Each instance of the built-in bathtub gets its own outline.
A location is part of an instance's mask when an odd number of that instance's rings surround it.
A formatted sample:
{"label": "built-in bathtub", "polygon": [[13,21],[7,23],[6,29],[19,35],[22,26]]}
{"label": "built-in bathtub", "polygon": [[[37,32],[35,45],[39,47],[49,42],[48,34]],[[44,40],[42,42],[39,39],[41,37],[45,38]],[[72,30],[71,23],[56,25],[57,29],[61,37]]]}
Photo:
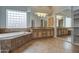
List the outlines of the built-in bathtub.
{"label": "built-in bathtub", "polygon": [[29,32],[14,32],[10,33],[6,33],[0,34],[0,51],[3,52],[8,52],[13,50],[17,48],[22,46],[22,45],[26,43],[30,40],[31,40],[31,34],[33,33]]}
{"label": "built-in bathtub", "polygon": [[11,39],[19,37],[26,35],[31,34],[31,32],[14,32],[10,33],[6,33],[0,34],[0,40],[4,40]]}

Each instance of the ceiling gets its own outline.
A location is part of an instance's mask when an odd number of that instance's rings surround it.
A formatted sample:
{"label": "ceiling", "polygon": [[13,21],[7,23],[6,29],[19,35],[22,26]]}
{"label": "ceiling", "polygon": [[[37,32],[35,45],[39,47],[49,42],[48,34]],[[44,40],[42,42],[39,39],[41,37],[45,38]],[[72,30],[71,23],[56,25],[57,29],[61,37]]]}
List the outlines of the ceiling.
{"label": "ceiling", "polygon": [[33,12],[37,12],[48,13],[46,14],[51,15],[53,12],[53,6],[33,6],[32,9]]}
{"label": "ceiling", "polygon": [[71,7],[69,6],[32,6],[32,11],[34,12],[38,12],[47,13],[48,15],[57,14],[68,15],[68,16],[71,15],[70,10],[71,12]]}

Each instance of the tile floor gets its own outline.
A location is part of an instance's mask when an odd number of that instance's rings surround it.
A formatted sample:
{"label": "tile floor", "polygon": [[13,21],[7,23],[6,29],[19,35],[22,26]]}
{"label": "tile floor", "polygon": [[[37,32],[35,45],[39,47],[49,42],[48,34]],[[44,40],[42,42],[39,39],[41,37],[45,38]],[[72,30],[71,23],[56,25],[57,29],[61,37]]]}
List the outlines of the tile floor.
{"label": "tile floor", "polygon": [[53,38],[42,39],[38,39],[32,40],[33,41],[29,42],[30,44],[27,48],[27,45],[25,45],[22,47],[16,50],[15,52],[20,51],[22,53],[72,53],[73,52],[78,53],[79,51],[79,46],[74,45],[70,43],[71,41],[71,37],[69,36],[65,37]]}

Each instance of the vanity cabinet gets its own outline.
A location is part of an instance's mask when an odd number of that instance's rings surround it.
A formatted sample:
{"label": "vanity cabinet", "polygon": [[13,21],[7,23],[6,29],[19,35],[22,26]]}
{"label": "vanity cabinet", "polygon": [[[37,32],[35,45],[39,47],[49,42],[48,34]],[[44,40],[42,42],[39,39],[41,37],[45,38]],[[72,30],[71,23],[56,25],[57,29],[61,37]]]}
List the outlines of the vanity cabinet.
{"label": "vanity cabinet", "polygon": [[70,34],[68,32],[70,31],[66,28],[57,28],[57,36],[64,36]]}
{"label": "vanity cabinet", "polygon": [[37,38],[44,38],[53,37],[54,35],[54,28],[33,28],[31,29],[32,35],[32,36],[34,39]]}

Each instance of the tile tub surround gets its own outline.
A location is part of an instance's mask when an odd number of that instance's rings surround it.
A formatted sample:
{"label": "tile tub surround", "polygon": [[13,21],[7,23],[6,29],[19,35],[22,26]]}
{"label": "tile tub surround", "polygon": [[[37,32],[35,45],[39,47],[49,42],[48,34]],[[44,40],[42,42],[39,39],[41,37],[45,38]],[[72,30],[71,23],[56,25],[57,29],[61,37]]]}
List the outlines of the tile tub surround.
{"label": "tile tub surround", "polygon": [[3,53],[10,52],[15,49],[20,47],[26,43],[28,43],[31,39],[31,35],[32,37],[31,32],[12,32],[14,33],[10,33],[0,34],[0,40],[1,52]]}
{"label": "tile tub surround", "polygon": [[20,31],[30,32],[30,28],[0,28],[0,33],[5,33],[16,32],[22,32]]}

